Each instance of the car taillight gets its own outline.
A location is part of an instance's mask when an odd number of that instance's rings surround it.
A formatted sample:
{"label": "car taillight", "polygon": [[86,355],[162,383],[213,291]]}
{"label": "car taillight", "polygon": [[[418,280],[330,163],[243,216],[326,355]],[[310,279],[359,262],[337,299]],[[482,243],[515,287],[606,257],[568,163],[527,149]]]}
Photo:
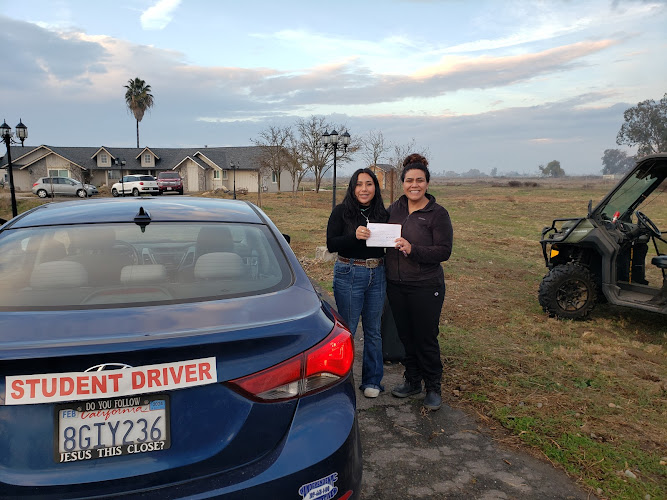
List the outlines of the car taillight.
{"label": "car taillight", "polygon": [[303,396],[323,389],[336,383],[348,375],[352,368],[354,353],[353,339],[349,331],[337,320],[333,329],[326,339],[310,349],[279,364],[256,373],[226,382],[234,389],[254,399],[267,402],[274,401],[282,401]]}
{"label": "car taillight", "polygon": [[35,182],[33,185],[33,187],[37,186],[39,183],[40,182]]}
{"label": "car taillight", "polygon": [[140,180],[139,185],[142,185],[143,187],[143,183],[144,184],[142,180],[141,182]]}

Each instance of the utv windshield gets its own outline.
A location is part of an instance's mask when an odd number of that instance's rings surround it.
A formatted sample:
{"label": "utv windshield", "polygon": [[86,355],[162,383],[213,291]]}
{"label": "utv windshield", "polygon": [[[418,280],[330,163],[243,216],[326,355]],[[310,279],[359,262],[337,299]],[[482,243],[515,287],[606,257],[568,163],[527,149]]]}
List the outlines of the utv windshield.
{"label": "utv windshield", "polygon": [[657,195],[663,194],[667,186],[664,182],[667,172],[667,158],[650,159],[641,165],[629,176],[620,183],[615,189],[594,211],[604,220],[612,220],[615,213],[619,212],[621,220],[630,222],[633,213],[654,191],[658,190]]}

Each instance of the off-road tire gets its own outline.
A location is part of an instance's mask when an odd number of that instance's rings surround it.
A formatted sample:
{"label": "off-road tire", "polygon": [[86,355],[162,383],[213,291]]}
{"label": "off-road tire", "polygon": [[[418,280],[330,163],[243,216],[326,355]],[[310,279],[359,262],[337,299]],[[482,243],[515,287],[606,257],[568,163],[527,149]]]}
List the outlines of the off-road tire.
{"label": "off-road tire", "polygon": [[552,317],[556,317],[560,319],[583,319],[592,311],[597,302],[598,292],[595,278],[589,269],[580,263],[570,262],[555,267],[544,277],[539,287],[538,300],[544,311]]}

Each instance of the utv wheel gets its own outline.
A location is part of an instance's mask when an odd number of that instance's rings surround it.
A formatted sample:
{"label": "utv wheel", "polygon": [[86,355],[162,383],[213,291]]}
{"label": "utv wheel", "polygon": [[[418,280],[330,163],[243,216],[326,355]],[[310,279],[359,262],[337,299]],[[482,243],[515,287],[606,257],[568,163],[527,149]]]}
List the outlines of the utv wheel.
{"label": "utv wheel", "polygon": [[571,262],[566,264],[554,267],[543,279],[539,288],[539,302],[543,309],[552,316],[562,319],[583,319],[591,312],[597,301],[597,286],[593,275],[590,270],[581,264]]}

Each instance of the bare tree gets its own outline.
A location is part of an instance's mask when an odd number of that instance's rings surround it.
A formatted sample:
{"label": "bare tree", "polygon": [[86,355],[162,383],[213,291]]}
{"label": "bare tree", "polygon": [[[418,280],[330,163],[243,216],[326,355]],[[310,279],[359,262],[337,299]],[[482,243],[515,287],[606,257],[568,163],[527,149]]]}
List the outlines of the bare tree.
{"label": "bare tree", "polygon": [[267,129],[260,131],[258,139],[251,139],[253,143],[261,148],[260,163],[269,171],[275,174],[277,181],[278,190],[280,191],[281,185],[281,172],[287,168],[288,159],[286,155],[285,149],[292,134],[290,127],[279,127],[271,125]]}
{"label": "bare tree", "polygon": [[[324,117],[312,115],[309,119],[299,119],[296,126],[299,136],[298,141],[302,155],[301,159],[306,168],[314,174],[315,178],[315,191],[319,192],[322,180],[327,172],[332,168],[334,152],[332,148],[325,149],[323,146],[322,136],[326,131],[337,130],[343,131],[347,128],[342,125],[332,125],[327,122]],[[351,159],[351,155],[359,149],[358,145],[352,143],[345,152],[342,147],[337,150],[337,162],[349,162]]]}
{"label": "bare tree", "polygon": [[90,183],[91,173],[89,170],[74,168],[72,168],[69,173],[69,177],[80,182],[84,184]]}
{"label": "bare tree", "polygon": [[409,143],[401,145],[402,144],[394,144],[392,147],[392,152],[388,162],[391,166],[391,171],[387,172],[388,183],[390,191],[390,202],[399,197],[402,189],[402,184],[400,178],[400,174],[402,171],[404,158],[413,153],[418,153],[428,158],[429,153],[428,148],[421,149],[417,147],[415,139],[413,137]]}
{"label": "bare tree", "polygon": [[299,142],[295,138],[293,133],[290,132],[290,136],[285,148],[285,152],[287,164],[286,167],[291,176],[293,193],[296,193],[301,182],[308,171],[308,169],[304,167],[303,156]]}
{"label": "bare tree", "polygon": [[376,165],[386,152],[390,151],[390,146],[385,141],[381,131],[370,131],[359,140],[362,155],[368,166]]}

